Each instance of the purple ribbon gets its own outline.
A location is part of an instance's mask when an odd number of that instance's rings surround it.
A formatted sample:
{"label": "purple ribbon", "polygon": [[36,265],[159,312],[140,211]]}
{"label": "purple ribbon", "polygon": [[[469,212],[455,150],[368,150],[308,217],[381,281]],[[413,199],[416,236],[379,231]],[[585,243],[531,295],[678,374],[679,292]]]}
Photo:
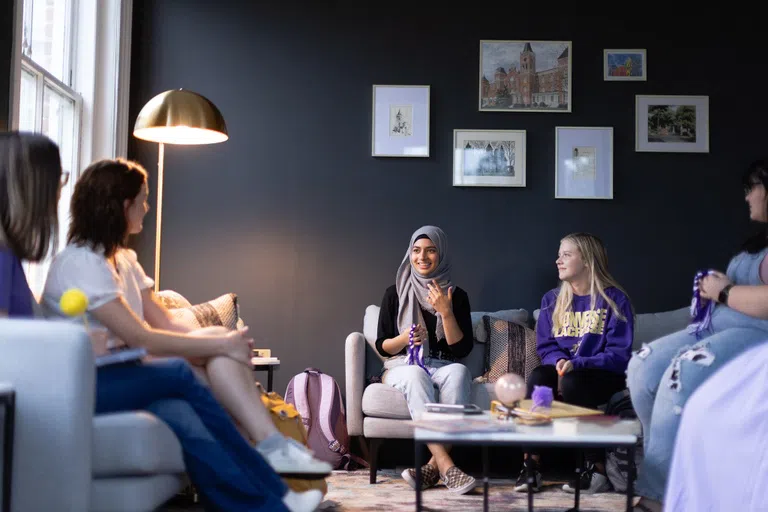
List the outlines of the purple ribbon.
{"label": "purple ribbon", "polygon": [[552,387],[544,386],[537,386],[535,385],[531,396],[533,403],[531,410],[532,411],[540,407],[543,408],[549,408],[554,400]]}
{"label": "purple ribbon", "polygon": [[423,362],[423,345],[416,346],[414,342],[414,333],[416,329],[416,324],[413,324],[410,330],[409,339],[409,344],[407,353],[407,357],[406,361],[408,365],[416,364],[425,370],[429,375],[430,373],[426,367]]}
{"label": "purple ribbon", "polygon": [[690,309],[691,323],[688,327],[688,332],[695,335],[699,339],[703,331],[711,328],[711,318],[715,305],[714,301],[702,298],[700,291],[700,283],[703,278],[713,273],[712,269],[707,271],[698,271],[694,279],[693,286],[693,296]]}

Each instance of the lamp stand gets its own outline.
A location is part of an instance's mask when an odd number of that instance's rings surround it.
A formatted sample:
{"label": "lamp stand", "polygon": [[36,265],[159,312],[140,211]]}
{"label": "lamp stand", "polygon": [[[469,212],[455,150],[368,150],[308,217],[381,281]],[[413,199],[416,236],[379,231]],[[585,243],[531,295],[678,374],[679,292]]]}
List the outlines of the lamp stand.
{"label": "lamp stand", "polygon": [[156,223],[155,258],[154,285],[154,290],[157,294],[159,290],[160,272],[161,244],[162,222],[163,183],[164,167],[164,143],[159,143],[158,160],[158,181],[157,190]]}

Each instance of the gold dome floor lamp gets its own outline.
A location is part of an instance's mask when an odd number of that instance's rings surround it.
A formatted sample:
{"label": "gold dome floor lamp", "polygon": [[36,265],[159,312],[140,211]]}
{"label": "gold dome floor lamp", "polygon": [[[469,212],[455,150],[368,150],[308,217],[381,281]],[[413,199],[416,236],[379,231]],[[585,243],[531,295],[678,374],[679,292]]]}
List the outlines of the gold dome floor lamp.
{"label": "gold dome floor lamp", "polygon": [[215,105],[202,95],[183,89],[174,89],[160,93],[147,102],[141,110],[135,124],[133,134],[136,138],[159,143],[156,221],[155,256],[154,291],[159,291],[162,223],[163,183],[164,167],[164,144],[189,145],[209,144],[224,142],[229,138],[224,118]]}

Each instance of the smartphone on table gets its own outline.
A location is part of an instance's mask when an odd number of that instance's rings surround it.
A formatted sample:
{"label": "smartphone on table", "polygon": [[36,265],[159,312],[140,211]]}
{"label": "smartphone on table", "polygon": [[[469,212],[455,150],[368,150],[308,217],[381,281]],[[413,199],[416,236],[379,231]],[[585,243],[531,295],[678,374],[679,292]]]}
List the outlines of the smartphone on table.
{"label": "smartphone on table", "polygon": [[454,404],[432,403],[427,403],[425,406],[427,412],[442,413],[465,414],[478,414],[482,413],[482,409],[478,406],[474,404]]}

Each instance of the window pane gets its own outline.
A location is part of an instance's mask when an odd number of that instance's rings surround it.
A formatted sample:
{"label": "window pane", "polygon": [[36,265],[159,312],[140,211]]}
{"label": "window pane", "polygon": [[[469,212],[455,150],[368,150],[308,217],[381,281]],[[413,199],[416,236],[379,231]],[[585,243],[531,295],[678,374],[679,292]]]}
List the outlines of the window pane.
{"label": "window pane", "polygon": [[22,131],[35,131],[36,123],[36,114],[37,84],[35,75],[25,70],[22,70],[21,78],[20,97],[20,108],[19,129]]}
{"label": "window pane", "polygon": [[70,98],[61,94],[46,84],[43,93],[43,107],[42,132],[59,145],[63,168],[67,171],[72,171],[74,151],[75,131],[74,119],[75,105],[74,101]]}
{"label": "window pane", "polygon": [[45,84],[43,96],[43,125],[42,132],[58,144],[60,152],[63,170],[69,171],[71,178],[62,191],[58,207],[59,223],[59,247],[54,248],[54,252],[63,247],[62,243],[65,239],[68,228],[70,200],[75,180],[74,158],[77,150],[75,142],[75,104],[73,100],[61,94],[49,86]]}
{"label": "window pane", "polygon": [[69,85],[68,60],[68,35],[71,28],[70,0],[24,0],[22,44],[22,52],[63,82]]}

